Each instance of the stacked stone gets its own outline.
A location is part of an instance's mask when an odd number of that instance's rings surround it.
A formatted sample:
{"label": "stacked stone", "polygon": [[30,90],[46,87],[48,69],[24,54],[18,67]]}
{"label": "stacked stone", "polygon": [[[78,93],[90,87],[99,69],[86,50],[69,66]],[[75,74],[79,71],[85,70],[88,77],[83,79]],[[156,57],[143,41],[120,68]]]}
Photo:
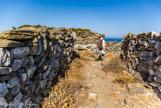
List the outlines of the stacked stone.
{"label": "stacked stone", "polygon": [[121,42],[113,41],[109,42],[106,42],[106,49],[107,53],[109,53],[113,55],[120,55],[121,51]]}
{"label": "stacked stone", "polygon": [[139,33],[138,35],[132,34],[130,33],[125,36],[123,41],[122,42],[122,51],[121,55],[123,60],[126,61],[127,65],[129,69],[129,72],[133,72],[136,71],[146,73],[150,74],[148,80],[152,83],[150,83],[153,87],[157,87],[157,88],[161,93],[161,36],[159,33],[153,32],[149,32],[151,33]]}
{"label": "stacked stone", "polygon": [[75,33],[66,28],[61,28],[55,29],[49,32],[46,27],[37,28],[28,27],[26,28],[17,29],[15,30],[5,31],[0,34],[0,107],[6,107],[25,108],[30,106],[35,107],[39,107],[41,100],[48,94],[51,87],[55,78],[56,78],[60,71],[64,71],[67,69],[68,65],[71,61],[73,53],[74,44],[75,38]]}
{"label": "stacked stone", "polygon": [[100,36],[101,35],[97,33],[92,31],[79,31],[75,33],[77,34],[75,35],[77,35],[75,44],[74,48],[76,51],[81,50],[87,50],[92,52],[97,48],[97,44],[99,40]]}

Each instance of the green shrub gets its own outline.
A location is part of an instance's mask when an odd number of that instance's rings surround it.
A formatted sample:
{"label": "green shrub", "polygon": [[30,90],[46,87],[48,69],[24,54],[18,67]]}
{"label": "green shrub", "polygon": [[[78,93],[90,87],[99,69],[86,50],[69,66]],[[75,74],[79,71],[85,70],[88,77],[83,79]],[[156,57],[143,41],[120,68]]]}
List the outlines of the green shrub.
{"label": "green shrub", "polygon": [[92,31],[90,29],[86,29],[78,28],[70,28],[71,30],[77,33],[77,32],[81,32]]}
{"label": "green shrub", "polygon": [[37,28],[42,27],[40,24],[36,25],[32,25],[27,24],[23,25],[17,28],[29,27],[33,27]]}

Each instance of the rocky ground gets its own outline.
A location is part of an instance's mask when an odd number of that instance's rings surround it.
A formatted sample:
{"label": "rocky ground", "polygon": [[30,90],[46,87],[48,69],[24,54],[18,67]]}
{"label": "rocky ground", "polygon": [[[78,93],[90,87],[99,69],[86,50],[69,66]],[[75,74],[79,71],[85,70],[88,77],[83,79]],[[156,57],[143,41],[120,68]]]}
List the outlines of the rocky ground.
{"label": "rocky ground", "polygon": [[107,53],[110,53],[114,55],[119,55],[121,52],[121,42],[113,41],[109,42],[106,42],[106,47]]}
{"label": "rocky ground", "polygon": [[142,80],[141,76],[137,73],[133,75],[128,74],[126,69],[124,63],[120,62],[121,61],[116,60],[114,56],[105,56],[105,58],[102,66],[100,61],[95,61],[95,55],[93,54],[89,54],[88,52],[84,52],[85,55],[83,55],[79,58],[76,58],[72,63],[69,70],[67,72],[67,77],[60,79],[59,83],[57,83],[53,88],[55,89],[50,93],[49,97],[46,98],[42,104],[42,108],[160,108],[161,104],[160,100],[157,96],[153,89],[146,83]]}

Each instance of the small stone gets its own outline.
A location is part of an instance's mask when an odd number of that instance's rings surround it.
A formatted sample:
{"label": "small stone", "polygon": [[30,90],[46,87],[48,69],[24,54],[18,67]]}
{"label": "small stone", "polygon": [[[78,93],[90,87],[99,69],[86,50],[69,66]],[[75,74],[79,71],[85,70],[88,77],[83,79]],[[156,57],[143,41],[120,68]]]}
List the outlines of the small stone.
{"label": "small stone", "polygon": [[29,65],[31,68],[34,64],[34,61],[33,56],[28,56],[29,60]]}
{"label": "small stone", "polygon": [[0,66],[10,66],[11,64],[12,58],[10,53],[7,49],[3,48],[0,48]]}
{"label": "small stone", "polygon": [[158,89],[161,93],[161,86],[159,86]]}
{"label": "small stone", "polygon": [[11,72],[11,68],[9,67],[0,67],[0,75],[4,75],[12,73]]}
{"label": "small stone", "polygon": [[141,89],[137,89],[136,92],[139,93],[144,93],[144,88],[139,88]]}
{"label": "small stone", "polygon": [[29,48],[30,52],[29,50],[29,55],[36,55],[36,53],[38,50],[38,44],[33,44],[33,46]]}
{"label": "small stone", "polygon": [[9,91],[4,97],[5,98],[7,102],[12,100],[12,97]]}
{"label": "small stone", "polygon": [[27,74],[26,73],[22,73],[24,74],[21,74],[22,81],[24,82],[27,78]]}
{"label": "small stone", "polygon": [[157,64],[161,64],[161,55],[157,57],[154,62]]}
{"label": "small stone", "polygon": [[19,81],[18,77],[16,77],[8,81],[7,86],[9,88],[11,88],[15,86],[19,83]]}
{"label": "small stone", "polygon": [[97,96],[97,94],[95,93],[89,93],[88,96],[89,100],[90,99],[96,100]]}
{"label": "small stone", "polygon": [[21,59],[14,59],[14,60],[11,66],[13,72],[14,71],[18,71],[16,70],[20,69],[20,67],[21,67],[23,63]]}
{"label": "small stone", "polygon": [[45,87],[47,83],[47,79],[43,79],[45,80],[41,80],[40,83],[40,87],[41,89]]}
{"label": "small stone", "polygon": [[47,70],[42,74],[44,80],[46,77],[47,77],[51,70],[52,69],[48,66]]}
{"label": "small stone", "polygon": [[29,63],[30,62],[28,57],[24,57],[23,59],[22,57],[22,63],[23,61],[22,67],[26,67]]}
{"label": "small stone", "polygon": [[29,78],[30,80],[35,72],[36,68],[36,66],[29,68],[27,71],[28,80]]}
{"label": "small stone", "polygon": [[154,81],[161,84],[161,78],[158,76],[154,76]]}
{"label": "small stone", "polygon": [[20,90],[20,86],[22,86],[18,83],[17,85],[10,89],[10,92],[12,96],[15,96]]}
{"label": "small stone", "polygon": [[20,93],[16,95],[18,96],[15,96],[14,101],[21,102],[22,97],[22,93],[20,91]]}
{"label": "small stone", "polygon": [[154,80],[153,76],[151,75],[149,75],[148,80],[149,82],[153,82]]}
{"label": "small stone", "polygon": [[95,107],[96,108],[103,108],[101,104],[99,103],[97,103]]}
{"label": "small stone", "polygon": [[159,87],[160,84],[155,82],[151,82],[150,85],[154,87]]}
{"label": "small stone", "polygon": [[11,49],[11,53],[12,53],[14,58],[22,58],[28,55],[29,53],[29,47],[19,47],[17,48]]}
{"label": "small stone", "polygon": [[38,49],[35,55],[40,55],[43,50],[42,42],[40,38],[38,41]]}
{"label": "small stone", "polygon": [[5,75],[3,75],[1,76],[0,74],[0,81],[2,82],[7,81],[13,78],[14,76],[15,78],[15,74],[13,73]]}
{"label": "small stone", "polygon": [[5,97],[0,97],[0,108],[7,108],[8,104],[4,98]]}
{"label": "small stone", "polygon": [[0,97],[4,97],[9,91],[8,92],[7,86],[5,82],[1,83],[0,84]]}
{"label": "small stone", "polygon": [[150,75],[154,75],[154,71],[151,69],[149,69],[149,71]]}

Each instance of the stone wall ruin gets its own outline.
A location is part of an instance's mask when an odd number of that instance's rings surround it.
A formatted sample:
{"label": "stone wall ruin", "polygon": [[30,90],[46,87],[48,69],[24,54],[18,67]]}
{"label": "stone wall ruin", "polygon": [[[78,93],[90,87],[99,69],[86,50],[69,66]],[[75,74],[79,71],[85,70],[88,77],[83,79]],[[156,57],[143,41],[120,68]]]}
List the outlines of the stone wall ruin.
{"label": "stone wall ruin", "polygon": [[126,63],[129,69],[129,72],[132,73],[136,71],[142,73],[146,73],[148,76],[147,80],[149,81],[151,86],[153,86],[160,97],[161,97],[161,34],[154,32],[150,32],[148,33],[140,33],[136,35],[131,33],[127,34],[122,42],[122,51],[121,56],[122,58]]}
{"label": "stone wall ruin", "polygon": [[76,36],[74,32],[67,28],[60,28],[49,30],[45,27],[36,28],[30,27],[25,27],[20,29],[5,31],[0,34],[0,107],[19,108],[25,108],[29,105],[35,105],[31,107],[39,107],[41,101],[49,92],[54,80],[60,72],[64,71],[68,68],[68,64],[71,63],[73,54],[74,44],[75,38]]}

